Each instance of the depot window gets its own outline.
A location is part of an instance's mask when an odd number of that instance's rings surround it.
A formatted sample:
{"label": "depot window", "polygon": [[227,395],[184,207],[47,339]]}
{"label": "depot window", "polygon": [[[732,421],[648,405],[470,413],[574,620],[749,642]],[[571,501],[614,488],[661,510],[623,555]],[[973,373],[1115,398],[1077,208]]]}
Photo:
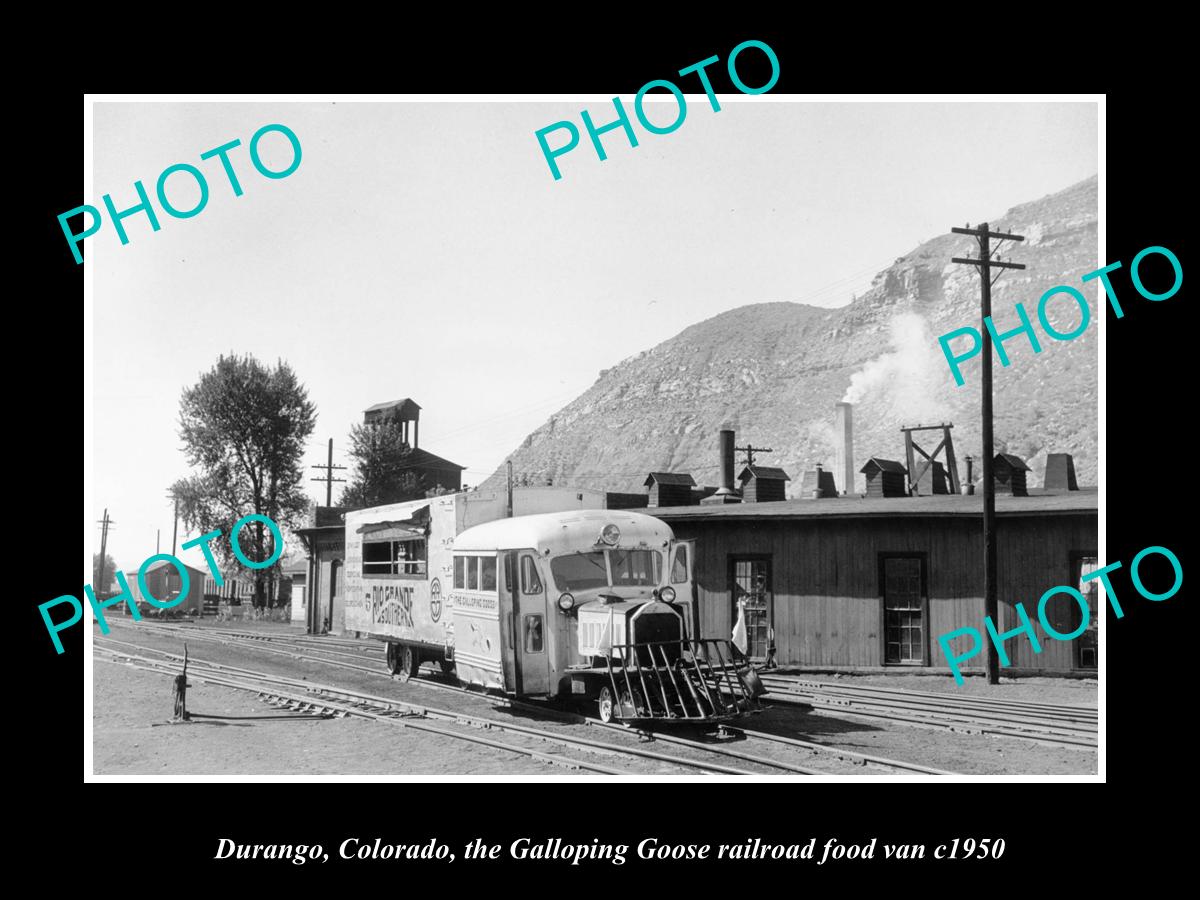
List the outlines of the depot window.
{"label": "depot window", "polygon": [[424,576],[426,572],[426,541],[422,539],[365,541],[363,545],[363,576]]}

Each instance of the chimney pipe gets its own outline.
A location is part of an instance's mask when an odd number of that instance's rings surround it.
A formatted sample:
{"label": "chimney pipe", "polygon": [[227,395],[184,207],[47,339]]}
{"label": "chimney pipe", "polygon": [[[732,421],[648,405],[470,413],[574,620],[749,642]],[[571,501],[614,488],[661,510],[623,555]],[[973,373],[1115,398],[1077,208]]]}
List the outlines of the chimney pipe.
{"label": "chimney pipe", "polygon": [[733,488],[734,474],[734,431],[730,429],[723,429],[719,431],[718,444],[720,467],[720,487],[716,492],[715,496],[724,496],[737,495]]}
{"label": "chimney pipe", "polygon": [[842,494],[848,496],[853,494],[855,489],[855,468],[853,446],[853,424],[852,403],[842,401],[835,404],[835,435],[836,449],[835,476]]}

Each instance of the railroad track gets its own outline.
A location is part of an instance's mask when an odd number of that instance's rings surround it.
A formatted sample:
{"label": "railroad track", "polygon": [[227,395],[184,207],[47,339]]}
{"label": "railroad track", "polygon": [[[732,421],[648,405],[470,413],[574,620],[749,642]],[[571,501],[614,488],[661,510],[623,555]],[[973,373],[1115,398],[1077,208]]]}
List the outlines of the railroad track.
{"label": "railroad track", "polygon": [[[440,726],[431,727],[411,721],[410,716],[438,720],[476,729],[520,735],[581,750],[663,762],[681,768],[722,775],[762,775],[761,769],[807,774],[830,774],[808,768],[723,747],[714,747],[695,741],[667,740],[708,754],[734,758],[759,768],[740,768],[704,760],[663,753],[643,747],[609,743],[400,700],[229,665],[188,658],[189,677],[232,688],[252,691],[270,701],[278,700],[292,708],[323,711],[343,715],[356,715],[484,744],[537,758],[557,765],[619,775],[629,772],[574,759],[532,751],[525,747],[492,740]],[[99,637],[96,649],[113,659],[126,660],[135,667],[167,674],[178,674],[183,657],[169,652]],[[166,659],[156,659],[113,647],[112,643],[158,654]],[[624,736],[637,735],[631,729],[619,729]]]}
{"label": "railroad track", "polygon": [[949,695],[863,685],[845,685],[767,675],[762,679],[771,699],[781,703],[802,702],[812,705],[814,709],[903,722],[916,725],[962,732],[1023,739],[1064,747],[1096,749],[1098,745],[1098,721],[1094,710],[1081,707]]}
{"label": "railroad track", "polygon": [[[572,724],[581,724],[641,739],[734,759],[768,769],[806,775],[831,775],[839,772],[799,765],[786,761],[672,734],[629,727],[618,723],[605,723],[596,718],[490,694],[440,681],[441,675],[412,678],[408,683],[424,689],[485,698],[488,702]],[[273,635],[271,641],[289,646],[272,646],[257,635],[246,636],[245,632],[226,632],[218,634],[216,629],[189,629],[155,623],[148,629],[172,636],[243,647],[344,669],[365,672],[372,676],[394,681],[391,675],[382,670],[382,660],[377,657],[307,646],[297,647],[293,642],[295,636]],[[799,739],[741,727],[723,726],[720,731],[725,735],[775,749],[784,746],[824,761],[834,761],[857,768],[869,768],[894,774],[953,775],[958,773]],[[765,774],[761,772],[725,768],[713,769],[721,774]],[[344,656],[351,656],[356,662],[345,662]],[[312,649],[328,655],[313,656]],[[135,627],[145,631],[144,622]],[[143,645],[126,645],[147,650]],[[111,640],[97,636],[95,641]],[[296,683],[308,687],[309,681]],[[489,718],[496,725],[505,724]]]}

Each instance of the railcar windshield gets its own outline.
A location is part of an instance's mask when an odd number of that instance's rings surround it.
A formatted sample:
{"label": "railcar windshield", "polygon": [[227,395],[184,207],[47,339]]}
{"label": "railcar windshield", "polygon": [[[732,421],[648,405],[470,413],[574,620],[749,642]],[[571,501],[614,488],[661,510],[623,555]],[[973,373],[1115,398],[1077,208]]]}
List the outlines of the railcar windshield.
{"label": "railcar windshield", "polygon": [[561,591],[583,591],[605,587],[639,586],[654,587],[661,582],[662,560],[660,552],[643,549],[614,549],[604,551],[578,552],[553,558],[551,562],[551,571],[557,588]]}

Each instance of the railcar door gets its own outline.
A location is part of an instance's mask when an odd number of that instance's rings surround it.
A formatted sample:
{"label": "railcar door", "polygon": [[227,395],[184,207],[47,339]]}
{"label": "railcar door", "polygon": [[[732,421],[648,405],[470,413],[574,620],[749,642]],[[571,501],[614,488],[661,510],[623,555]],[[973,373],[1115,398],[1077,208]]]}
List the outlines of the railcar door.
{"label": "railcar door", "polygon": [[531,556],[512,551],[504,553],[506,586],[513,598],[513,624],[514,644],[517,666],[517,692],[526,695],[546,694],[550,692],[550,639],[549,630],[552,625],[547,602],[547,595]]}
{"label": "railcar door", "polygon": [[676,593],[676,604],[682,608],[687,629],[687,637],[694,639],[701,637],[696,607],[696,594],[693,570],[695,558],[695,540],[678,540],[672,542],[668,576],[666,581]]}

